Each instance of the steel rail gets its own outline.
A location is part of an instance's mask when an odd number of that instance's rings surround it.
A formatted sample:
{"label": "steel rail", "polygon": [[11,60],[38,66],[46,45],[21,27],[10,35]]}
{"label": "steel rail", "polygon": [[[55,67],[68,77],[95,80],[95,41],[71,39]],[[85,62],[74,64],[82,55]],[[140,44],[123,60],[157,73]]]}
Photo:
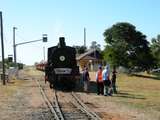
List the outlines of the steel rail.
{"label": "steel rail", "polygon": [[59,116],[58,116],[56,111],[52,104],[50,103],[45,93],[44,94],[44,89],[43,91],[42,87],[37,79],[36,78],[36,83],[37,83],[41,93],[44,99],[46,104],[47,104],[51,111],[51,113],[53,113],[56,120],[61,120],[63,119],[59,118]]}
{"label": "steel rail", "polygon": [[54,90],[55,101],[55,105],[57,109],[57,111],[59,114],[58,113],[60,120],[65,120],[64,116],[59,104],[58,99],[57,92],[58,91]]}
{"label": "steel rail", "polygon": [[89,109],[80,99],[76,96],[74,92],[71,93],[71,94],[73,97],[78,103],[81,107],[83,111],[87,113],[87,115],[89,115],[92,119],[97,120],[102,120],[96,113],[90,110]]}

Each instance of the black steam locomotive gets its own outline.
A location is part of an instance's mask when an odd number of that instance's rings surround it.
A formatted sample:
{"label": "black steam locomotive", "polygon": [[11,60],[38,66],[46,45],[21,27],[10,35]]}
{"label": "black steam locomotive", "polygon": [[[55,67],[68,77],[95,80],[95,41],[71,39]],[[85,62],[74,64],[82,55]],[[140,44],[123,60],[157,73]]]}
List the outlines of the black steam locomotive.
{"label": "black steam locomotive", "polygon": [[77,65],[76,56],[76,52],[75,48],[67,46],[66,46],[65,42],[65,38],[64,37],[60,37],[59,40],[59,42],[57,46],[55,46],[48,48],[48,59],[47,64],[45,70],[45,77],[50,84],[50,88],[56,88],[58,87],[70,89],[75,87],[80,75],[79,71],[79,67]]}

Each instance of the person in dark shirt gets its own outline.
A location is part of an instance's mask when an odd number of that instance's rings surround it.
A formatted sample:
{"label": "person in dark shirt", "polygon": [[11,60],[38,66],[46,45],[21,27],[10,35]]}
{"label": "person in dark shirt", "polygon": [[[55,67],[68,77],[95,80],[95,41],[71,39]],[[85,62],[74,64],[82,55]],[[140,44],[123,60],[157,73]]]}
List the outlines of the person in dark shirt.
{"label": "person in dark shirt", "polygon": [[116,83],[116,75],[117,71],[116,73],[116,67],[114,65],[112,73],[112,80],[111,78],[112,82],[112,85],[113,93],[117,94]]}
{"label": "person in dark shirt", "polygon": [[88,69],[89,68],[85,67],[83,73],[82,74],[84,85],[84,91],[88,92],[89,84],[90,79]]}

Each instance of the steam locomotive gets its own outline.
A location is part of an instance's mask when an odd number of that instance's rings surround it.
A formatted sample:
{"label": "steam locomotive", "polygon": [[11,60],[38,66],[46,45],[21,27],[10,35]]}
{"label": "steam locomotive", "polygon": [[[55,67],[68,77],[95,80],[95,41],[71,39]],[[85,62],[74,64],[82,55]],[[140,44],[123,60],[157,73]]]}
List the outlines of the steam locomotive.
{"label": "steam locomotive", "polygon": [[80,77],[79,67],[77,65],[76,56],[76,52],[75,48],[68,46],[66,46],[65,39],[64,37],[60,37],[59,40],[59,42],[57,46],[55,46],[48,48],[48,58],[47,63],[45,67],[45,80],[47,80],[50,84],[50,88],[55,88],[59,87],[63,88],[72,89],[76,86],[76,84]]}

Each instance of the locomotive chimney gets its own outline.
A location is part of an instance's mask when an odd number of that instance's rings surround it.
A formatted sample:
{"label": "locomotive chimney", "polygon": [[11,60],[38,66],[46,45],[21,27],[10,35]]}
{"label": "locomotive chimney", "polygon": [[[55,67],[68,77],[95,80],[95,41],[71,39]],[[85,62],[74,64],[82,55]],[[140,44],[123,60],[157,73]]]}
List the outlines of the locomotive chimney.
{"label": "locomotive chimney", "polygon": [[64,37],[60,37],[59,40],[59,47],[65,47],[66,46],[65,42],[65,38]]}

